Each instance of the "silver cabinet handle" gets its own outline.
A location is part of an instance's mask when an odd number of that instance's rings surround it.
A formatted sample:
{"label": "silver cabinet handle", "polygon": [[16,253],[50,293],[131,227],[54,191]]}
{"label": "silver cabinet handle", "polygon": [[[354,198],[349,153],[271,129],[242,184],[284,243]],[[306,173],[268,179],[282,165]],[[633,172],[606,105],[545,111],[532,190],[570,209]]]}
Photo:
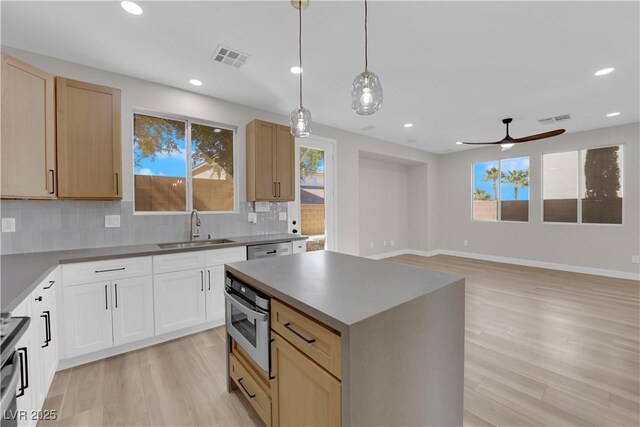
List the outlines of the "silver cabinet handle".
{"label": "silver cabinet handle", "polygon": [[203,293],[204,289],[204,273],[201,269],[200,273],[201,275],[201,290]]}
{"label": "silver cabinet handle", "polygon": [[208,290],[211,290],[211,270],[209,269],[207,270],[208,274]]}
{"label": "silver cabinet handle", "polygon": [[101,273],[119,271],[123,271],[127,268],[125,267],[119,267],[121,268],[116,268],[100,270],[94,270],[94,273]]}
{"label": "silver cabinet handle", "polygon": [[255,311],[247,307],[239,300],[234,297],[225,289],[224,294],[225,298],[229,303],[233,304],[235,308],[236,308],[246,315],[256,319],[260,321],[267,321],[267,314]]}
{"label": "silver cabinet handle", "polygon": [[277,184],[277,197],[280,198],[281,196],[281,184],[279,181]]}
{"label": "silver cabinet handle", "polygon": [[108,285],[105,285],[105,309],[108,310]]}
{"label": "silver cabinet handle", "polygon": [[51,187],[51,191],[49,191],[49,194],[55,194],[55,171],[52,169],[49,170],[52,184]]}
{"label": "silver cabinet handle", "polygon": [[118,290],[117,283],[114,284],[115,290],[115,308],[118,308]]}
{"label": "silver cabinet handle", "polygon": [[273,185],[272,193],[274,197],[277,197],[276,187],[276,183],[274,180]]}

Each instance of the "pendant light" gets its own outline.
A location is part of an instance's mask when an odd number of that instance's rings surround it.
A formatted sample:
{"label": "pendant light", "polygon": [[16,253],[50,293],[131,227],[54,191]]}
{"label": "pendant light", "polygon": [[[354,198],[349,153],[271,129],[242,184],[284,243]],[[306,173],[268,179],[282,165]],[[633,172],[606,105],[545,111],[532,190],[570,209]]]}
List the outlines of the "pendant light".
{"label": "pendant light", "polygon": [[383,100],[383,93],[381,84],[376,74],[368,70],[368,34],[367,27],[368,15],[367,0],[364,0],[364,19],[365,41],[365,70],[354,79],[351,90],[352,100],[352,108],[358,115],[370,115],[376,112],[382,104]]}
{"label": "pendant light", "polygon": [[[302,71],[299,75],[299,107],[293,110],[290,117],[291,122],[290,129],[291,133],[296,137],[303,138],[309,136],[311,133],[311,115],[310,111],[303,107],[303,75]],[[298,40],[299,44],[299,66],[302,70],[302,50],[301,45],[302,41],[302,20],[301,16],[303,7],[308,6],[308,0],[307,0],[304,5],[302,0],[292,0],[293,7],[298,9],[299,21],[299,36]]]}

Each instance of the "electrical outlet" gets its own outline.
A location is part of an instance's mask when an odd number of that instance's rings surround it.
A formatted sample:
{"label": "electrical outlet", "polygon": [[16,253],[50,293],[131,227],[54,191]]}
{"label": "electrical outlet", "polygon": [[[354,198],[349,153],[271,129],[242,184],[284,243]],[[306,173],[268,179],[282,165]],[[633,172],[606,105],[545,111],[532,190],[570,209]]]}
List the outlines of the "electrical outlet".
{"label": "electrical outlet", "polygon": [[15,218],[2,218],[2,232],[15,232]]}
{"label": "electrical outlet", "polygon": [[279,220],[282,221],[286,221],[287,219],[287,212],[280,212],[279,215]]}
{"label": "electrical outlet", "polygon": [[390,246],[394,246],[395,244],[394,240],[390,240]]}
{"label": "electrical outlet", "polygon": [[383,246],[385,246],[386,248],[387,244],[387,241],[385,241],[387,240],[383,241]]}
{"label": "electrical outlet", "polygon": [[116,228],[120,227],[120,215],[105,215],[105,227],[108,228]]}
{"label": "electrical outlet", "polygon": [[632,257],[632,263],[636,264],[640,263],[640,256],[636,255],[635,255],[633,256]]}
{"label": "electrical outlet", "polygon": [[248,222],[255,224],[257,224],[257,213],[253,212],[249,212],[251,213],[248,213]]}
{"label": "electrical outlet", "polygon": [[468,246],[468,242],[469,244],[468,240],[464,240],[463,243],[463,244],[465,247]]}
{"label": "electrical outlet", "polygon": [[370,249],[374,249],[374,243],[372,242],[370,242]]}

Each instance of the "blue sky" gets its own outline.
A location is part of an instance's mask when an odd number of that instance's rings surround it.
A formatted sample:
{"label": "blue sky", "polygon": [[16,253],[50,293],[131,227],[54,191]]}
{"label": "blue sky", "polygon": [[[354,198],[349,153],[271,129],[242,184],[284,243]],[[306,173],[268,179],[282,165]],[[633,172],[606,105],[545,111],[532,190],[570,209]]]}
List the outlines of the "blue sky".
{"label": "blue sky", "polygon": [[[492,199],[494,199],[492,182],[484,183],[483,179],[485,172],[493,167],[499,168],[499,161],[489,161],[487,162],[474,163],[473,167],[474,191],[479,188],[492,195]],[[529,157],[520,157],[522,158],[502,159],[502,172],[507,172],[511,170],[529,169]],[[503,183],[498,191],[501,193],[501,200],[514,200],[514,186],[511,184]],[[518,188],[518,200],[528,200],[529,196],[529,188]]]}
{"label": "blue sky", "polygon": [[[175,177],[186,177],[186,161],[185,157],[186,149],[184,140],[174,139],[180,150],[179,152],[174,151],[169,155],[165,153],[161,153],[155,156],[155,161],[148,157],[141,160],[140,165],[135,165],[134,174],[141,175],[170,176]],[[137,146],[134,143],[134,154],[137,156],[140,152]]]}

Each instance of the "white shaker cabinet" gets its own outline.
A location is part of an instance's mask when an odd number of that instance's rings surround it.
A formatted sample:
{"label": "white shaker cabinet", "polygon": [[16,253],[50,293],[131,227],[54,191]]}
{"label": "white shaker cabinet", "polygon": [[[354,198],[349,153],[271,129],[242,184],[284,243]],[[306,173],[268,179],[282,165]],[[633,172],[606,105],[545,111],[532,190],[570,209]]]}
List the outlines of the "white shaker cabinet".
{"label": "white shaker cabinet", "polygon": [[72,357],[105,349],[113,346],[112,314],[111,310],[112,300],[109,281],[64,287],[64,326],[66,337],[66,357]]}
{"label": "white shaker cabinet", "polygon": [[207,277],[206,308],[206,318],[207,322],[224,319],[225,312],[224,289],[224,265],[219,265],[207,268]]}
{"label": "white shaker cabinet", "polygon": [[206,318],[205,307],[205,269],[191,269],[193,270],[178,271],[154,275],[154,299],[155,329],[156,335],[162,334],[198,325],[205,322]]}
{"label": "white shaker cabinet", "polygon": [[151,276],[144,276],[142,277],[131,278],[112,281],[113,303],[112,311],[113,321],[113,337],[114,345],[119,345],[142,340],[154,336],[153,289],[153,281]]}

